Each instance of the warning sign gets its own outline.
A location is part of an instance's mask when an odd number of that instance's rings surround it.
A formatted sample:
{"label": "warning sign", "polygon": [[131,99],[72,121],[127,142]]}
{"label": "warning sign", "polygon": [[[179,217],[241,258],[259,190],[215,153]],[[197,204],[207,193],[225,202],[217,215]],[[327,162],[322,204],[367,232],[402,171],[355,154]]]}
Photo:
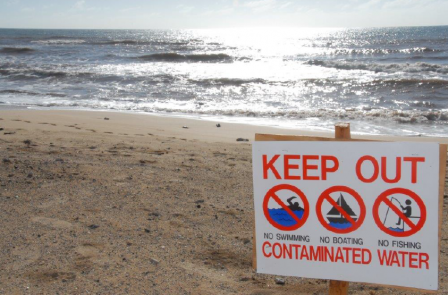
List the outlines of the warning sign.
{"label": "warning sign", "polygon": [[253,143],[253,164],[257,265],[257,272],[269,274],[384,284],[432,290],[437,290],[438,283],[439,169],[439,145],[434,143],[329,142],[275,141],[262,141]]}
{"label": "warning sign", "polygon": [[316,208],[317,217],[322,225],[331,232],[342,234],[349,233],[358,229],[363,222],[366,214],[365,206],[362,197],[355,191],[349,187],[341,186],[334,186],[324,191],[317,201]]}

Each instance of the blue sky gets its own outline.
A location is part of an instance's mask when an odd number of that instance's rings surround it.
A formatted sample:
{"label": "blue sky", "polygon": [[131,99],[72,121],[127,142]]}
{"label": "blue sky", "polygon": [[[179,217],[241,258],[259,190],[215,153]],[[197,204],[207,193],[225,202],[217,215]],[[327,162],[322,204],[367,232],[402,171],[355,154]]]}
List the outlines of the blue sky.
{"label": "blue sky", "polygon": [[448,25],[448,0],[298,0],[195,0],[189,1],[177,0],[0,0],[0,28],[69,28],[136,29],[193,28],[265,27],[366,27],[397,26],[443,25]]}

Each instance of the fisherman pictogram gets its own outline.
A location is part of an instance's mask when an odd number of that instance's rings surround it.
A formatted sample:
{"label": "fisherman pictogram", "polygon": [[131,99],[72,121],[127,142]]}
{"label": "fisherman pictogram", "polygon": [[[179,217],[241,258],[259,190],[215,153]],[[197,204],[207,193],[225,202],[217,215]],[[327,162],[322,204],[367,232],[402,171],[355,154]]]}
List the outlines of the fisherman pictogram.
{"label": "fisherman pictogram", "polygon": [[[405,216],[409,218],[412,214],[412,207],[410,206],[412,202],[410,201],[412,200],[406,200],[406,207],[400,205],[400,206],[402,209]],[[399,219],[396,225],[400,225],[402,220],[400,216]]]}
{"label": "fisherman pictogram", "polygon": [[401,188],[393,188],[385,191],[378,196],[372,209],[374,220],[378,227],[384,232],[389,235],[397,237],[408,237],[420,231],[423,227],[425,223],[427,214],[425,204],[419,195],[409,189]]}
{"label": "fisherman pictogram", "polygon": [[[402,232],[406,231],[409,226],[409,221],[413,226],[417,221],[412,222],[411,219],[420,219],[422,216],[412,216],[413,210],[412,206],[413,202],[409,199],[405,199],[405,207],[400,200],[395,197],[391,197],[390,200],[391,204],[395,206],[395,208],[401,208],[402,215],[397,214],[397,213],[390,210],[392,208],[388,205],[383,221],[383,225],[390,230],[398,232]],[[406,222],[401,218],[406,217]]]}

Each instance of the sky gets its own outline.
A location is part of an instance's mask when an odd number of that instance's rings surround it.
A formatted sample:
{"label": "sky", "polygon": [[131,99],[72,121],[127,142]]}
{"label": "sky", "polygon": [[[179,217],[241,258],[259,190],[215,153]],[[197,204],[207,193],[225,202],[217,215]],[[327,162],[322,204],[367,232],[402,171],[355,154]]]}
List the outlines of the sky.
{"label": "sky", "polygon": [[448,25],[448,0],[283,0],[110,0],[0,0],[0,28],[57,28],[90,29],[166,29],[197,28],[280,27],[372,27]]}

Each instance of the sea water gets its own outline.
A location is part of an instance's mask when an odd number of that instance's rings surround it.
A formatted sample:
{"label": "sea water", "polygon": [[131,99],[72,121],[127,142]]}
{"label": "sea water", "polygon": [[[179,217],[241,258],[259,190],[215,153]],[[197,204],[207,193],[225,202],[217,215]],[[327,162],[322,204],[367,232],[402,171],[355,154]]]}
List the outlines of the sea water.
{"label": "sea water", "polygon": [[333,130],[333,124],[340,121],[351,122],[353,131],[358,133],[406,135],[445,136],[448,132],[448,26],[432,27],[371,28],[367,29],[245,29],[211,30],[32,30],[0,29],[0,105],[12,105],[39,108],[59,108],[109,110],[187,116],[196,118],[315,130]]}
{"label": "sea water", "polygon": [[399,232],[404,232],[404,231],[403,227],[398,228],[400,227],[392,228],[394,227],[392,227],[387,228],[392,231]]}
{"label": "sea water", "polygon": [[334,228],[339,229],[346,229],[352,227],[352,224],[350,222],[338,223],[333,222],[329,222],[329,225]]}
{"label": "sea water", "polygon": [[[297,222],[287,211],[282,208],[278,208],[280,209],[268,209],[269,215],[272,219],[273,220],[277,223],[284,226],[292,226],[297,224]],[[297,216],[301,220],[304,213],[304,210],[299,210],[301,211],[292,211],[296,217]]]}

